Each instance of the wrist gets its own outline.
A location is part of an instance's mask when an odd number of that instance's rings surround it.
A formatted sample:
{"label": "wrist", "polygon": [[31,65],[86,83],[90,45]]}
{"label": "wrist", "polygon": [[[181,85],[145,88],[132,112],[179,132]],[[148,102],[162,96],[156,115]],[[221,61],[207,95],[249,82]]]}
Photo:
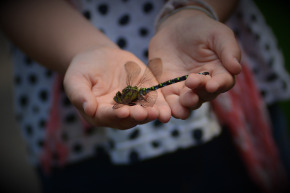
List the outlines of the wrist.
{"label": "wrist", "polygon": [[161,11],[156,19],[155,23],[155,27],[156,31],[157,31],[160,25],[166,20],[170,17],[181,11],[188,10],[197,11],[202,13],[215,20],[218,20],[218,17],[213,8],[208,4],[204,1],[200,0],[182,0],[184,1],[176,0],[171,0],[167,2]]}

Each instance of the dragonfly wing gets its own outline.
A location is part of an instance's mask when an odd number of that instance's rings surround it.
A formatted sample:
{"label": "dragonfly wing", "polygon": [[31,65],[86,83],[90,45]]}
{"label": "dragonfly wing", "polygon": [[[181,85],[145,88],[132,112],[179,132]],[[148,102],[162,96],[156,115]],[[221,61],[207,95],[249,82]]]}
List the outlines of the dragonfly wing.
{"label": "dragonfly wing", "polygon": [[156,91],[152,91],[148,93],[144,96],[145,95],[141,95],[139,98],[139,102],[141,106],[146,107],[152,107],[155,103],[158,96],[158,92]]}
{"label": "dragonfly wing", "polygon": [[136,83],[137,78],[139,75],[141,71],[141,69],[138,64],[132,61],[130,61],[125,64],[125,68],[127,75],[127,85],[135,85]]}
{"label": "dragonfly wing", "polygon": [[[152,66],[156,66],[160,67],[161,61],[161,59],[159,58],[155,58],[157,59],[150,60],[148,66],[145,70],[142,77],[139,82],[138,87],[149,87],[157,83],[152,80],[156,80],[155,74],[156,74],[157,71],[161,71],[158,69],[157,68],[155,69],[149,67]],[[162,64],[161,67],[160,69],[162,68]],[[155,71],[156,69],[156,72]]]}
{"label": "dragonfly wing", "polygon": [[148,66],[155,77],[158,78],[160,75],[161,77],[162,71],[162,60],[159,58],[153,58],[155,59],[151,59],[148,64]]}

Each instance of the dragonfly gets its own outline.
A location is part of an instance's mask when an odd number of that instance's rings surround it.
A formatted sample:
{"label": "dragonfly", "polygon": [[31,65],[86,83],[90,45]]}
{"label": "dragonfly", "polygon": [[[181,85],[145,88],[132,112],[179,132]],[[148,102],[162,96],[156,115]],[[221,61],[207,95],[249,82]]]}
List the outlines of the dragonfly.
{"label": "dragonfly", "polygon": [[[175,78],[169,80],[150,87],[143,87],[152,81],[156,76],[159,72],[154,72],[155,76],[154,76],[151,70],[147,67],[144,72],[141,78],[137,84],[135,83],[140,75],[141,69],[139,65],[132,61],[130,61],[124,64],[127,75],[127,85],[122,91],[118,91],[114,97],[115,104],[113,105],[113,109],[117,109],[125,105],[133,106],[139,104],[144,107],[151,107],[154,105],[157,98],[157,94],[156,90],[179,82],[184,81],[189,77],[186,75]],[[161,67],[161,58],[157,58],[149,61],[149,66],[154,66],[154,67],[158,66],[159,70],[155,71],[160,71]],[[197,74],[205,75],[209,75],[209,72],[202,72]]]}

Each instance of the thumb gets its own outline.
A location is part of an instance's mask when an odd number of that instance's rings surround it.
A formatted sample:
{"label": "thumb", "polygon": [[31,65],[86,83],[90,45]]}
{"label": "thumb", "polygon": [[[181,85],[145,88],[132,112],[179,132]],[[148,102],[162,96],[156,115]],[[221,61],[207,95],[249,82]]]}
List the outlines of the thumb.
{"label": "thumb", "polygon": [[241,71],[240,58],[241,60],[241,52],[233,32],[230,28],[226,27],[227,29],[218,35],[214,42],[214,48],[223,65],[226,69],[228,71],[233,75],[238,75]]}
{"label": "thumb", "polygon": [[97,102],[96,98],[92,92],[92,84],[89,80],[82,76],[65,76],[64,81],[64,85],[65,91],[72,104],[79,110],[91,117],[95,115],[97,107]]}

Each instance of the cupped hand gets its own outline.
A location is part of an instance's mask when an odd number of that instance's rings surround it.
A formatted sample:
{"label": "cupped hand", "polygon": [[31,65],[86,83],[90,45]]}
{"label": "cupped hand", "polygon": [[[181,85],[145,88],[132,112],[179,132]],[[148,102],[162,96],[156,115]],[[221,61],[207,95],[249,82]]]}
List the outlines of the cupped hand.
{"label": "cupped hand", "polygon": [[[173,117],[184,119],[188,117],[191,110],[199,108],[203,102],[209,101],[213,99],[219,94],[227,91],[233,87],[235,82],[235,76],[241,71],[241,67],[239,63],[240,59],[240,50],[233,33],[226,25],[216,21],[199,11],[193,10],[183,10],[169,17],[165,22],[161,24],[156,34],[152,39],[149,46],[149,58],[162,58],[163,73],[158,79],[159,83],[183,75],[190,74],[186,81],[162,88],[162,92],[171,109]],[[201,75],[196,73],[209,72],[209,75]]]}
{"label": "cupped hand", "polygon": [[[103,47],[86,51],[75,56],[68,68],[65,75],[64,82],[64,87],[67,95],[70,100],[79,111],[82,116],[91,124],[98,126],[103,126],[121,129],[128,129],[138,124],[142,124],[158,118],[161,122],[168,122],[171,116],[169,107],[160,91],[154,106],[145,108],[139,105],[131,106],[125,105],[117,109],[112,108],[115,103],[113,99],[117,91],[121,91],[126,85],[127,75],[124,66],[125,63],[129,61],[134,61],[140,66],[143,72],[146,66],[132,54],[114,47]],[[156,79],[151,81],[157,83]]]}

